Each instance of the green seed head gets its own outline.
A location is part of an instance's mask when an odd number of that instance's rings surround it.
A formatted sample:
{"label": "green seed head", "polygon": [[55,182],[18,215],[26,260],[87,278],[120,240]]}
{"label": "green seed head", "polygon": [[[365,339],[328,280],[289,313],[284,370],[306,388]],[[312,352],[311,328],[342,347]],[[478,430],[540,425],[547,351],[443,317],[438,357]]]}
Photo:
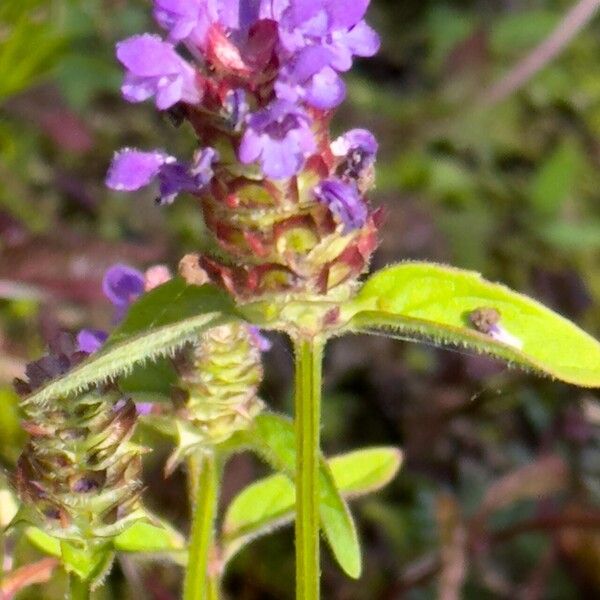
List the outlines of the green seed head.
{"label": "green seed head", "polygon": [[[136,407],[130,399],[123,398],[116,388],[93,390],[77,397],[62,398],[44,405],[28,404],[24,407],[26,419],[24,427],[31,437],[18,462],[15,479],[16,487],[25,508],[27,519],[58,539],[87,541],[116,535],[136,518],[141,490],[141,456],[144,450],[130,441],[137,421]],[[29,393],[60,372],[65,372],[82,357],[74,352],[72,342],[63,337],[59,348],[54,347],[55,353],[27,366],[28,382],[17,382],[18,391]]]}

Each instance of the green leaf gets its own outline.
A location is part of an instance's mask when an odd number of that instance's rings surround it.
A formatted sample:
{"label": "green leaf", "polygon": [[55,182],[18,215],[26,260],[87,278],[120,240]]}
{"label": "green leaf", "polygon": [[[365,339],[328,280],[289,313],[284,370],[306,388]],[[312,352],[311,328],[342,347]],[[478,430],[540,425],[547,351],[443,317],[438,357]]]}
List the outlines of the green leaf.
{"label": "green leaf", "polygon": [[389,483],[401,467],[403,456],[399,449],[391,447],[377,447],[358,450],[343,454],[329,459],[328,463],[336,485],[344,497],[356,497],[377,491]]}
{"label": "green leaf", "polygon": [[160,521],[160,525],[143,521],[138,521],[114,539],[114,548],[118,551],[130,553],[161,554],[181,553],[186,551],[186,544],[184,536],[165,522]]}
{"label": "green leaf", "polygon": [[[183,555],[186,551],[186,544],[184,536],[167,523],[150,514],[148,518],[153,522],[137,521],[113,539],[114,550],[129,553],[158,554],[167,554],[173,557],[179,562],[185,562]],[[49,535],[37,527],[30,526],[26,528],[25,533],[30,542],[39,550],[48,555],[60,558],[62,557],[61,541]]]}
{"label": "green leaf", "polygon": [[[348,329],[358,332],[379,332],[411,341],[430,340],[436,343],[463,346],[504,359],[517,365],[543,373],[566,382],[585,387],[600,387],[600,343],[569,321],[537,302],[502,285],[486,281],[477,273],[429,263],[408,262],[381,270],[369,278],[356,297],[342,307],[342,318],[349,320]],[[471,313],[479,308],[493,308],[501,314],[499,324],[507,335],[503,341],[476,330],[469,320]]]}
{"label": "green leaf", "polygon": [[[246,487],[231,503],[224,518],[223,529],[224,559],[226,563],[245,546],[257,537],[265,535],[277,528],[293,521],[295,509],[295,488],[291,479],[283,474],[277,474],[262,479]],[[397,472],[401,464],[402,456],[401,452],[394,448],[370,448],[349,453],[329,459],[328,463],[336,486],[344,497],[348,498],[361,496],[379,489],[387,484]]]}
{"label": "green leaf", "polygon": [[95,583],[101,581],[110,568],[114,559],[114,553],[111,551],[110,544],[106,542],[102,543],[90,544],[80,547],[71,542],[61,541],[60,544],[62,564],[68,572],[73,572],[80,578],[84,580],[90,580],[93,588]]}
{"label": "green leaf", "polygon": [[[320,508],[321,526],[334,556],[341,567],[350,577],[359,578],[361,570],[361,553],[356,528],[348,507],[336,486],[331,471],[324,459],[321,463],[320,492]],[[293,479],[295,474],[295,442],[294,427],[292,421],[281,416],[266,413],[257,417],[252,428],[237,435],[252,449],[267,460],[277,471],[281,471]]]}
{"label": "green leaf", "polygon": [[574,142],[566,141],[557,148],[541,166],[532,181],[529,194],[532,205],[541,215],[552,216],[558,212],[573,192],[585,165],[585,157],[579,147]]}
{"label": "green leaf", "polygon": [[25,402],[44,402],[56,397],[78,393],[92,385],[106,382],[131,371],[134,366],[172,353],[186,344],[196,339],[201,332],[211,328],[239,318],[232,300],[225,292],[212,285],[190,286],[180,278],[176,278],[144,295],[131,307],[125,319],[110,337],[101,350],[91,356],[64,376],[54,380],[30,396]]}
{"label": "green leaf", "polygon": [[62,556],[60,540],[49,535],[37,527],[30,526],[26,528],[25,533],[28,539],[37,549],[46,554],[58,558]]}

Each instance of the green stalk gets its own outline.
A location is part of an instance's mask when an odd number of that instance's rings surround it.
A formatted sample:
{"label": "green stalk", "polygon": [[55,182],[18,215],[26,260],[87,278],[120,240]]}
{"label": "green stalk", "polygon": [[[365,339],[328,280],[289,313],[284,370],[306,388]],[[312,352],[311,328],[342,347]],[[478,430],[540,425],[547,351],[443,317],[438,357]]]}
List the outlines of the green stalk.
{"label": "green stalk", "polygon": [[208,593],[207,600],[220,600],[221,595],[220,594],[220,581],[218,575],[210,577],[208,585],[209,587]]}
{"label": "green stalk", "polygon": [[[188,551],[188,563],[184,585],[184,600],[211,600],[211,585],[209,573],[209,563],[214,534],[214,525],[217,507],[218,471],[214,452],[207,450],[202,452],[198,459],[200,470],[197,480],[191,535]],[[190,461],[191,465],[196,461]]]}
{"label": "green stalk", "polygon": [[296,600],[320,600],[320,557],[319,480],[320,430],[320,412],[323,342],[319,339],[318,338],[295,340],[295,417],[296,439],[296,522],[295,530],[296,543]]}
{"label": "green stalk", "polygon": [[69,600],[89,600],[91,596],[91,593],[89,581],[82,579],[75,574],[71,572],[69,575]]}

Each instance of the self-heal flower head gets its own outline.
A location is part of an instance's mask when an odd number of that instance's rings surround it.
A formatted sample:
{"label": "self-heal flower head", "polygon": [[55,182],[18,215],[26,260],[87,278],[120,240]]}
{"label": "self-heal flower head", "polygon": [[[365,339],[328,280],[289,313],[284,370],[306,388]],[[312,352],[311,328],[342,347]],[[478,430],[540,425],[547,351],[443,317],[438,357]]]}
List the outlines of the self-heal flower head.
{"label": "self-heal flower head", "polygon": [[281,100],[276,100],[265,108],[250,115],[247,120],[247,127],[240,144],[238,157],[243,164],[250,164],[258,160],[265,176],[275,179],[282,179],[290,177],[298,173],[302,168],[307,157],[314,153],[316,146],[315,140],[310,127],[310,118],[304,110],[292,103]]}
{"label": "self-heal flower head", "polygon": [[159,200],[160,204],[171,204],[180,192],[197,193],[210,183],[213,176],[213,164],[219,159],[218,154],[213,148],[205,148],[198,151],[191,166],[177,161],[174,157],[158,150],[147,152],[134,149],[124,149],[117,153],[113,159],[107,176],[106,183],[109,188],[119,191],[135,191],[150,184],[154,179],[158,179],[160,192]]}
{"label": "self-heal flower head", "polygon": [[178,54],[171,43],[163,41],[159,36],[146,34],[131,37],[117,44],[117,57],[127,70],[122,88],[125,99],[131,102],[142,102],[154,96],[156,105],[159,110],[166,110],[180,101],[191,104],[197,104],[202,96],[195,69]]}
{"label": "self-heal flower head", "polygon": [[345,233],[361,228],[365,225],[368,215],[368,210],[355,184],[344,182],[338,179],[328,179],[317,185],[314,190],[314,194],[317,201],[327,206],[332,213],[343,223]]}

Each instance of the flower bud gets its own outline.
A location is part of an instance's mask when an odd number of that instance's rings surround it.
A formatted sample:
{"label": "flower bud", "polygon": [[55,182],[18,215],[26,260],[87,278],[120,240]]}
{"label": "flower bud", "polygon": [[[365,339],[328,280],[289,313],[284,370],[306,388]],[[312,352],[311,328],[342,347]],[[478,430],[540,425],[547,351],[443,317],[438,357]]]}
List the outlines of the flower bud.
{"label": "flower bud", "polygon": [[166,471],[170,473],[182,457],[195,450],[216,445],[229,439],[235,432],[248,428],[254,417],[260,413],[264,405],[257,395],[263,376],[261,353],[265,341],[252,327],[241,323],[217,327],[204,334],[199,342],[177,366],[180,374],[180,382],[173,394],[173,399],[180,445],[167,464]]}

